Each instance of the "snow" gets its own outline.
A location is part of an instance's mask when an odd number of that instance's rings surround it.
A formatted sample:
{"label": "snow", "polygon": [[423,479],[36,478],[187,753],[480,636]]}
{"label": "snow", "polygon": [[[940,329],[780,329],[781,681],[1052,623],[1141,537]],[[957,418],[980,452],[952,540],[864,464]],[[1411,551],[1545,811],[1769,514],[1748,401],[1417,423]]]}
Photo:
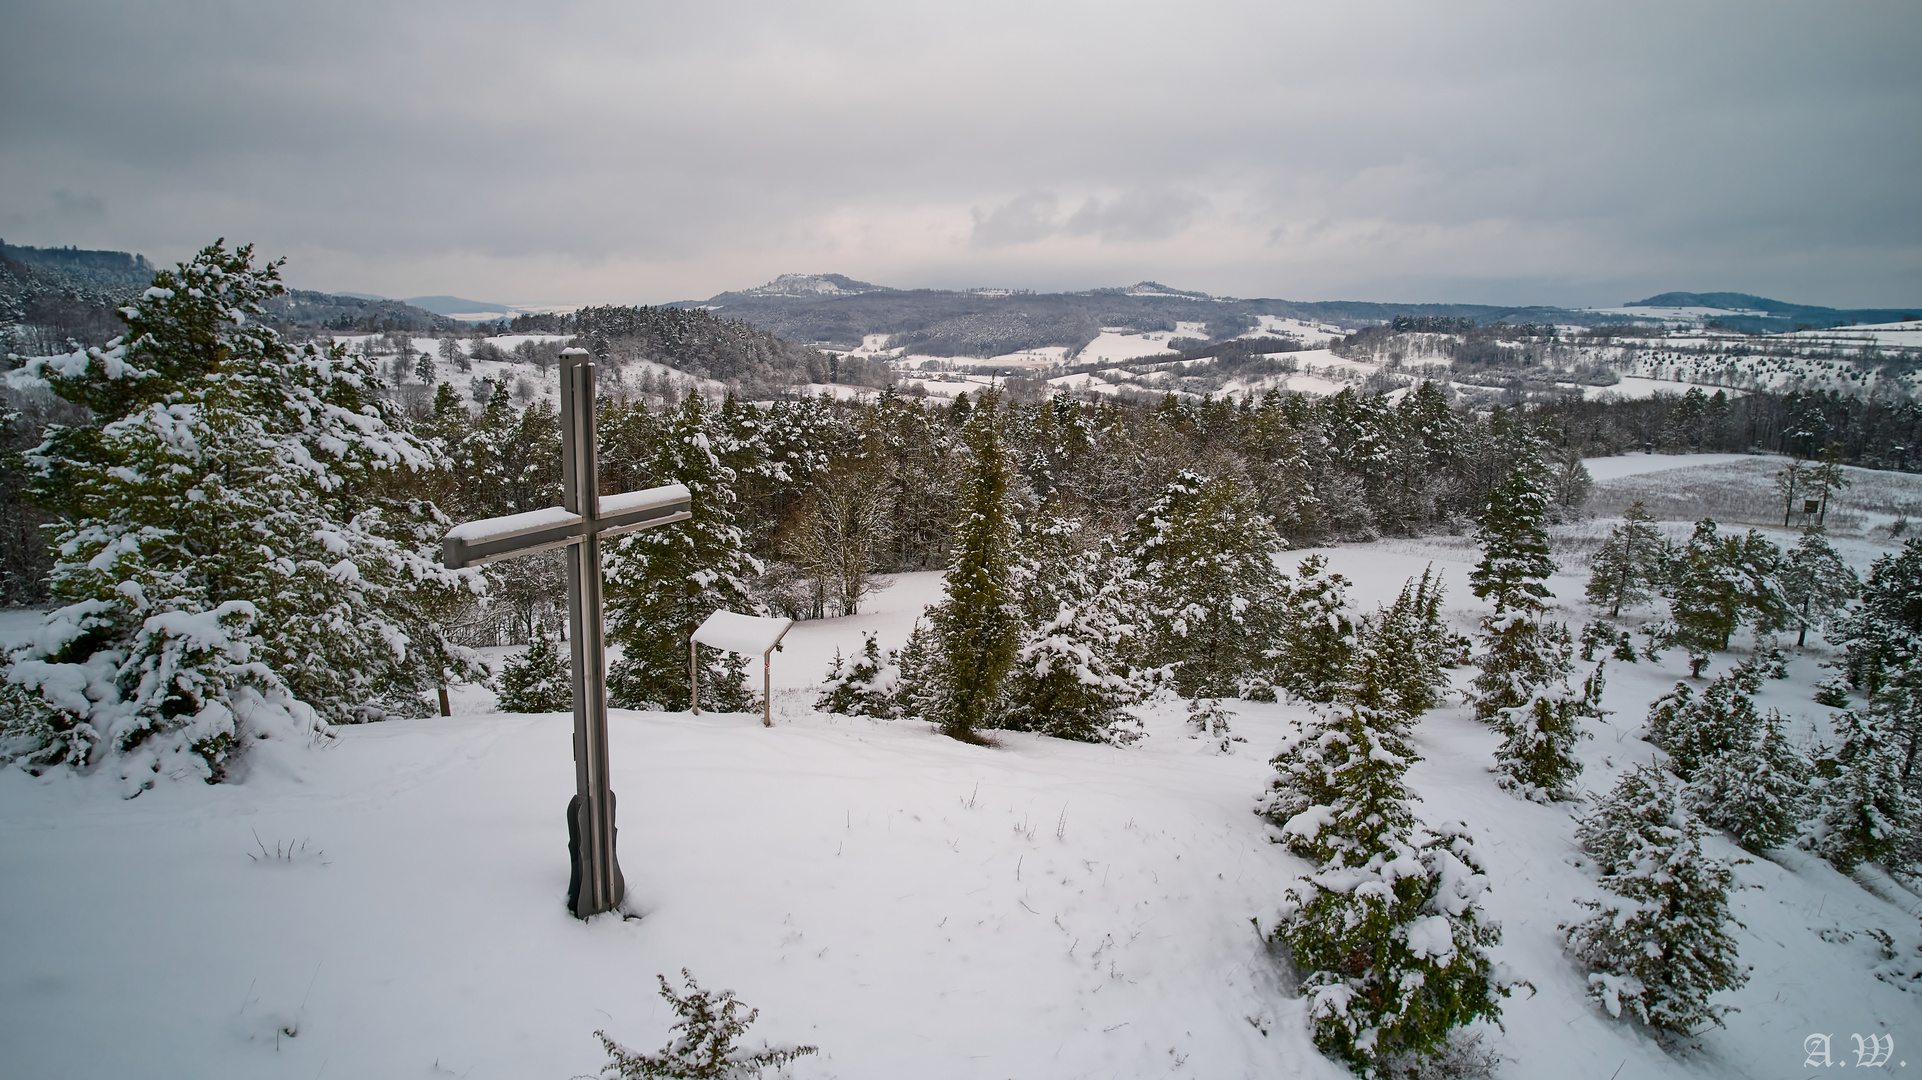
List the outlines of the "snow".
{"label": "snow", "polygon": [[1591,400],[1610,395],[1625,400],[1639,400],[1652,397],[1658,393],[1681,395],[1692,389],[1698,389],[1710,396],[1720,391],[1731,396],[1739,396],[1740,391],[1711,384],[1630,376],[1623,376],[1617,383],[1605,386],[1583,385],[1581,389],[1584,398]]}
{"label": "snow", "polygon": [[691,493],[685,485],[677,483],[601,497],[597,501],[598,512],[604,516],[614,516],[646,509],[666,506],[691,499]]}
{"label": "snow", "polygon": [[693,633],[693,640],[701,644],[728,651],[762,657],[775,647],[794,624],[792,619],[761,617],[721,610],[710,614]]}
{"label": "snow", "polygon": [[[796,1077],[1347,1077],[1311,1048],[1303,1010],[1261,939],[1287,889],[1309,871],[1251,810],[1273,775],[1266,759],[1309,713],[1301,704],[1230,702],[1236,752],[1190,736],[1178,704],[1150,708],[1145,740],[1127,749],[1003,733],[996,748],[955,743],[919,724],[822,715],[811,708],[833,653],[856,654],[867,631],[896,648],[942,587],[939,574],[894,575],[858,616],[798,623],[781,643],[770,730],[754,715],[612,711],[610,744],[630,917],[576,921],[565,912],[565,808],[574,786],[569,716],[498,714],[486,688],[455,687],[455,716],[342,728],[325,745],[263,744],[238,783],[165,782],[129,801],[97,777],[0,771],[0,1040],[13,1076],[381,1076],[562,1077],[594,1073],[604,1060],[592,1031],[652,1051],[672,1021],[652,978],[688,967],[705,987],[729,987],[762,1013],[749,1038],[820,1045]],[[1882,896],[1792,848],[1737,865],[1731,930],[1754,977],[1725,1000],[1742,1010],[1672,1053],[1589,1000],[1586,974],[1561,953],[1559,928],[1598,887],[1573,838],[1572,806],[1525,803],[1497,789],[1488,771],[1500,736],[1456,705],[1428,713],[1414,729],[1410,782],[1425,822],[1467,821],[1488,874],[1487,912],[1504,924],[1494,958],[1531,983],[1505,1005],[1506,1030],[1486,1033],[1506,1076],[1763,1077],[1799,1075],[1809,1033],[1892,1033],[1900,1059],[1922,1034],[1922,998],[1874,977],[1877,929],[1915,963],[1921,898],[1864,875]],[[1435,537],[1323,549],[1360,607],[1373,607],[1430,564],[1446,576],[1450,619],[1464,629],[1485,609],[1465,588],[1477,551],[1466,538]],[[1674,651],[1660,664],[1609,664],[1604,717],[1579,748],[1590,794],[1655,753],[1637,737],[1648,703],[1686,673]],[[1790,658],[1791,679],[1765,682],[1757,706],[1782,709],[1803,731],[1825,722],[1808,693],[1834,655],[1818,644]],[[1554,618],[1581,621],[1582,566],[1563,556]],[[1415,922],[1410,946],[1443,955],[1442,928]],[[0,640],[16,640],[38,624],[0,613]],[[1714,836],[1707,852],[1725,860],[1741,854]]]}
{"label": "snow", "polygon": [[471,544],[506,539],[547,529],[581,524],[582,517],[559,507],[550,507],[541,509],[466,523],[455,526],[445,534],[447,539],[458,540]]}
{"label": "snow", "polygon": [[1583,464],[1592,479],[1599,481],[1646,473],[1743,461],[1749,459],[1752,455],[1711,453],[1693,454],[1652,454],[1637,452],[1615,456],[1583,459]]}

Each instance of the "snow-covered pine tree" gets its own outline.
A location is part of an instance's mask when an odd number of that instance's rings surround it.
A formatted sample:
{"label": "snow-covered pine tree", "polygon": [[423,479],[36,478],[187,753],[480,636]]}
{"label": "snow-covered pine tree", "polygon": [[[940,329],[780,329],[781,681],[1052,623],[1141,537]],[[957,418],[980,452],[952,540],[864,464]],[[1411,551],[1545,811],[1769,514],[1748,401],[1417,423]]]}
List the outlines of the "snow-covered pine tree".
{"label": "snow-covered pine tree", "polygon": [[1633,606],[1650,601],[1664,583],[1669,555],[1668,544],[1642,502],[1637,501],[1625,513],[1623,523],[1612,528],[1609,536],[1591,560],[1591,576],[1586,589],[1586,600],[1597,607],[1608,606],[1610,617],[1618,617],[1623,606]]}
{"label": "snow-covered pine tree", "polygon": [[1814,849],[1845,874],[1864,862],[1878,863],[1889,869],[1900,869],[1922,826],[1922,803],[1903,782],[1904,753],[1892,712],[1872,706],[1838,714],[1839,746],[1831,759],[1819,763],[1826,780],[1819,788],[1823,809],[1815,834]]}
{"label": "snow-covered pine tree", "polygon": [[537,628],[525,653],[507,660],[497,680],[500,706],[503,712],[529,713],[568,712],[572,707],[571,659],[556,648],[544,628]]}
{"label": "snow-covered pine tree", "polygon": [[1754,746],[1762,730],[1762,720],[1751,699],[1759,684],[1760,672],[1756,665],[1745,664],[1737,666],[1705,687],[1698,698],[1689,685],[1677,682],[1673,690],[1651,704],[1647,720],[1650,741],[1668,753],[1672,770],[1684,780],[1692,780],[1703,763],[1715,756]]}
{"label": "snow-covered pine tree", "polygon": [[1456,822],[1431,831],[1416,820],[1402,776],[1414,756],[1397,732],[1400,721],[1363,706],[1329,706],[1286,744],[1274,763],[1280,775],[1263,808],[1293,851],[1320,864],[1316,872],[1286,895],[1272,938],[1288,947],[1301,981],[1317,1046],[1369,1076],[1386,1064],[1445,1052],[1451,1031],[1478,1019],[1499,1021],[1501,999],[1511,992],[1487,953],[1500,940],[1500,926],[1484,917],[1479,902],[1489,887],[1465,827]]}
{"label": "snow-covered pine tree", "polygon": [[1125,708],[1141,700],[1151,687],[1124,664],[1122,655],[1133,633],[1135,582],[1130,561],[1108,540],[1084,550],[1077,550],[1074,524],[1045,512],[1033,515],[1025,525],[1015,561],[1016,590],[1022,611],[1023,635],[1006,686],[1002,726],[1072,739],[1126,744],[1140,737],[1139,722],[1130,723]]}
{"label": "snow-covered pine tree", "polygon": [[[650,470],[654,484],[680,482],[690,489],[690,519],[672,526],[633,533],[610,544],[606,569],[610,640],[624,651],[607,679],[611,700],[619,707],[689,707],[688,655],[690,636],[703,620],[717,610],[752,612],[747,583],[761,566],[744,548],[744,537],[734,518],[733,471],[722,463],[721,454],[732,450],[699,394],[692,392],[665,418]],[[703,648],[700,673],[701,707],[736,712],[752,705],[742,656]]]}
{"label": "snow-covered pine tree", "polygon": [[1142,584],[1140,654],[1145,667],[1173,666],[1173,685],[1181,696],[1238,697],[1253,690],[1265,665],[1263,657],[1277,639],[1276,611],[1281,592],[1273,556],[1282,546],[1267,518],[1260,514],[1253,495],[1241,481],[1231,476],[1208,477],[1183,469],[1135,524],[1129,549]]}
{"label": "snow-covered pine tree", "polygon": [[978,740],[977,730],[997,720],[1006,677],[1014,661],[1020,635],[1020,614],[1011,573],[1015,538],[1010,489],[1014,479],[1001,437],[1002,419],[996,395],[985,391],[964,422],[962,438],[970,454],[959,493],[960,515],[953,542],[954,556],[944,580],[944,598],[929,613],[926,660],[903,659],[901,666],[903,713],[936,722],[948,736],[967,741]]}
{"label": "snow-covered pine tree", "polygon": [[1676,789],[1658,769],[1643,765],[1628,773],[1578,827],[1578,838],[1597,861],[1603,889],[1620,899],[1578,902],[1595,914],[1583,921],[1562,926],[1570,953],[1589,968],[1589,993],[1615,1017],[1627,1012],[1646,1025],[1688,1034],[1707,1021],[1720,1025],[1728,1007],[1710,1003],[1712,994],[1742,986],[1749,974],[1738,960],[1736,943],[1726,930],[1731,868],[1702,852],[1703,827],[1681,809]]}
{"label": "snow-covered pine tree", "polygon": [[1874,694],[1890,679],[1916,666],[1916,657],[1922,646],[1922,537],[1908,539],[1900,550],[1880,556],[1873,562],[1857,608],[1839,620],[1838,634],[1847,648],[1849,684]]}
{"label": "snow-covered pine tree", "polygon": [[1504,619],[1485,617],[1480,631],[1484,650],[1475,657],[1479,670],[1471,681],[1473,702],[1478,720],[1493,721],[1503,710],[1526,704],[1540,688],[1555,685],[1565,680],[1571,668],[1574,643],[1565,624],[1540,622],[1520,614]]}
{"label": "snow-covered pine tree", "polygon": [[1798,631],[1797,647],[1804,647],[1809,627],[1831,627],[1849,599],[1858,595],[1861,583],[1854,571],[1841,558],[1819,527],[1808,530],[1782,560],[1779,576],[1782,599],[1789,608]]}
{"label": "snow-covered pine tree", "polygon": [[1550,555],[1547,535],[1543,527],[1548,511],[1548,497],[1540,482],[1538,469],[1524,465],[1513,470],[1494,490],[1476,535],[1484,556],[1469,576],[1473,595],[1493,601],[1497,617],[1509,609],[1527,613],[1542,611],[1552,596],[1545,583],[1557,568]]}
{"label": "snow-covered pine tree", "polygon": [[1556,694],[1537,693],[1526,705],[1503,710],[1496,725],[1508,735],[1495,755],[1498,786],[1536,802],[1560,801],[1573,797],[1573,784],[1584,768],[1573,752],[1578,739],[1593,737],[1579,728],[1581,717],[1600,717],[1605,660],[1599,660],[1579,694],[1572,693],[1564,684]]}
{"label": "snow-covered pine tree", "polygon": [[1807,814],[1811,770],[1808,761],[1788,740],[1781,715],[1772,710],[1762,718],[1758,732],[1749,743],[1714,754],[1702,762],[1685,794],[1687,805],[1709,827],[1725,830],[1745,849],[1757,853],[1793,840]]}
{"label": "snow-covered pine tree", "polygon": [[47,429],[45,442],[28,455],[36,499],[59,515],[51,589],[60,602],[29,646],[15,653],[7,678],[37,691],[50,709],[52,741],[33,751],[37,760],[90,766],[110,757],[135,791],[165,766],[219,780],[238,750],[256,738],[306,737],[331,721],[353,721],[369,699],[417,693],[446,677],[448,662],[465,678],[482,670],[471,652],[423,637],[438,632],[418,617],[452,593],[481,586],[477,573],[445,571],[419,537],[449,524],[433,507],[399,498],[397,475],[434,469],[432,450],[393,426],[372,365],[339,347],[289,346],[259,320],[266,299],[280,292],[277,263],[254,267],[251,249],[215,243],[156,281],[123,315],[130,333],[110,345],[28,364],[61,397],[91,409],[92,424]]}
{"label": "snow-covered pine tree", "polygon": [[837,650],[826,679],[828,688],[816,702],[815,709],[846,715],[865,715],[880,718],[892,718],[895,714],[894,693],[898,672],[891,658],[881,655],[875,633],[866,633],[862,652],[850,661]]}
{"label": "snow-covered pine tree", "polygon": [[1305,557],[1292,576],[1284,576],[1279,580],[1280,604],[1278,633],[1265,652],[1273,666],[1276,682],[1294,696],[1312,701],[1332,701],[1350,672],[1356,645],[1356,623],[1347,603],[1346,590],[1351,583],[1343,575],[1328,571],[1326,558],[1318,554]]}

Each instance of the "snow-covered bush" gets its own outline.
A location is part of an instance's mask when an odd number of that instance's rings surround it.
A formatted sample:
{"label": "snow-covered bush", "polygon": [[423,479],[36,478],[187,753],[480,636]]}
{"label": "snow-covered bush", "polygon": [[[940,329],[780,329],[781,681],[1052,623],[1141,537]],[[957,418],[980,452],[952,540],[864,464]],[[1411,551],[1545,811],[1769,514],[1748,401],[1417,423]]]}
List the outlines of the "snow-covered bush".
{"label": "snow-covered bush", "polygon": [[1445,592],[1438,576],[1426,569],[1419,580],[1409,579],[1391,605],[1362,620],[1354,632],[1350,661],[1337,697],[1367,705],[1392,709],[1412,718],[1440,704],[1447,681],[1446,669],[1462,663],[1468,642],[1448,628],[1441,615],[1441,601]]}
{"label": "snow-covered bush", "polygon": [[1748,742],[1710,755],[1701,763],[1686,791],[1686,802],[1693,811],[1708,827],[1725,830],[1746,850],[1758,852],[1793,840],[1807,815],[1810,768],[1808,761],[1788,740],[1781,715],[1772,710],[1764,716]]}
{"label": "snow-covered bush", "polygon": [[[1667,565],[1671,555],[1667,541],[1642,503],[1638,501],[1628,508],[1622,524],[1611,529],[1609,537],[1591,559],[1591,576],[1585,591],[1587,602],[1597,607],[1608,607],[1610,617],[1619,616],[1621,608],[1649,602],[1665,582]],[[1585,636],[1583,659],[1590,659]]]}
{"label": "snow-covered bush", "polygon": [[1593,734],[1579,730],[1581,717],[1600,717],[1605,659],[1601,660],[1578,694],[1572,693],[1565,684],[1554,694],[1538,693],[1528,704],[1502,711],[1496,724],[1508,737],[1496,752],[1498,785],[1533,801],[1548,802],[1572,798],[1574,781],[1583,768],[1573,751],[1578,740]]}
{"label": "snow-covered bush", "polygon": [[685,967],[682,971],[686,994],[676,994],[663,976],[657,976],[661,995],[678,1018],[669,1028],[676,1033],[657,1054],[640,1053],[625,1048],[601,1031],[594,1032],[611,1059],[600,1073],[611,1080],[746,1080],[780,1068],[801,1057],[818,1053],[816,1046],[765,1046],[755,1052],[735,1045],[759,1016],[758,1008],[739,1015],[744,1006],[729,989],[716,993],[701,989]]}
{"label": "snow-covered bush", "polygon": [[266,299],[281,292],[276,263],[254,267],[250,247],[229,252],[218,242],[169,272],[123,313],[130,335],[105,347],[34,361],[26,368],[64,398],[92,409],[91,425],[47,428],[44,443],[26,455],[37,501],[57,513],[51,591],[63,603],[13,656],[7,679],[37,692],[49,710],[43,744],[27,753],[34,761],[92,767],[112,756],[135,791],[161,770],[219,780],[250,740],[310,737],[331,722],[352,722],[370,702],[405,701],[438,684],[479,674],[478,657],[444,639],[431,615],[482,586],[478,573],[445,571],[433,550],[448,521],[431,506],[396,496],[397,475],[438,467],[430,449],[392,425],[373,366],[338,347],[289,347],[258,320]]}
{"label": "snow-covered bush", "polygon": [[1539,689],[1563,682],[1570,671],[1574,646],[1565,624],[1539,622],[1522,614],[1504,619],[1492,616],[1482,619],[1480,634],[1483,650],[1474,657],[1479,670],[1471,681],[1476,718],[1487,721],[1495,720],[1503,710],[1519,707],[1530,701]]}
{"label": "snow-covered bush", "polygon": [[892,664],[892,656],[881,655],[874,632],[864,634],[863,653],[849,661],[837,649],[826,679],[828,689],[816,702],[815,708],[832,713],[889,718],[895,715],[893,698],[899,670]]}
{"label": "snow-covered bush", "polygon": [[1325,557],[1311,554],[1299,564],[1294,574],[1280,579],[1280,606],[1277,635],[1264,653],[1273,665],[1277,684],[1295,696],[1310,701],[1331,701],[1350,674],[1356,643],[1356,623],[1345,598],[1349,580],[1342,575],[1328,571]]}
{"label": "snow-covered bush", "polygon": [[1713,994],[1742,986],[1749,974],[1738,962],[1736,943],[1727,932],[1730,868],[1701,851],[1705,830],[1681,808],[1677,790],[1661,771],[1644,765],[1628,773],[1578,827],[1578,838],[1597,861],[1602,886],[1614,898],[1579,903],[1595,914],[1582,921],[1562,926],[1570,953],[1589,968],[1589,993],[1614,1016],[1630,1015],[1650,1026],[1687,1034],[1709,1021],[1719,1025],[1728,1008],[1708,1001]]}
{"label": "snow-covered bush", "polygon": [[1280,774],[1263,808],[1291,850],[1320,864],[1316,872],[1286,895],[1272,938],[1288,947],[1306,997],[1317,1046],[1368,1075],[1378,1075],[1384,1064],[1446,1052],[1452,1030],[1479,1019],[1499,1021],[1500,1001],[1511,989],[1486,951],[1499,942],[1500,926],[1483,918],[1479,903],[1488,886],[1464,825],[1427,829],[1416,818],[1402,777],[1414,757],[1397,732],[1398,721],[1362,707],[1344,706],[1324,713],[1286,744],[1274,763]]}
{"label": "snow-covered bush", "polygon": [[550,639],[543,628],[538,628],[525,652],[506,661],[497,680],[500,707],[504,712],[527,713],[565,712],[572,709],[571,656],[564,656]]}
{"label": "snow-covered bush", "polygon": [[1763,723],[1751,699],[1761,675],[1756,665],[1739,665],[1706,686],[1699,696],[1686,683],[1677,683],[1672,691],[1651,704],[1646,721],[1650,740],[1669,754],[1672,770],[1684,780],[1693,779],[1697,770],[1712,756],[1747,748],[1755,743]]}
{"label": "snow-covered bush", "polygon": [[1893,713],[1873,707],[1838,714],[1839,747],[1831,758],[1819,764],[1826,778],[1819,789],[1823,808],[1814,839],[1815,850],[1845,874],[1864,862],[1882,863],[1888,869],[1899,869],[1922,829],[1922,804],[1904,783],[1904,768],[1908,761]]}

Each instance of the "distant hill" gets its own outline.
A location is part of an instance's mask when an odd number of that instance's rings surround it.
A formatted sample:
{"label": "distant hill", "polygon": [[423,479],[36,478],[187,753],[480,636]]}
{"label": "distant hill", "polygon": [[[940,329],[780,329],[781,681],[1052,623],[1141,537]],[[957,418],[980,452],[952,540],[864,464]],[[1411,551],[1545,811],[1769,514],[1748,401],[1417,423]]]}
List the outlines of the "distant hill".
{"label": "distant hill", "polygon": [[403,303],[443,316],[467,315],[485,313],[511,314],[513,310],[510,306],[494,302],[476,301],[448,295],[432,295],[406,298]]}
{"label": "distant hill", "polygon": [[1688,292],[1668,292],[1623,305],[1627,307],[1672,308],[1708,308],[1737,313],[1717,317],[1716,321],[1731,328],[1760,332],[1778,332],[1804,326],[1812,328],[1895,322],[1913,316],[1918,309],[1842,309],[1790,303],[1748,294],[1729,292],[1694,293]]}
{"label": "distant hill", "polygon": [[1040,293],[1008,289],[941,290],[889,288],[835,274],[782,276],[760,287],[722,293],[703,301],[681,301],[668,306],[716,310],[792,341],[842,349],[858,347],[868,335],[888,334],[892,344],[926,355],[989,356],[1048,346],[1082,347],[1108,326],[1140,331],[1174,331],[1179,323],[1203,323],[1211,341],[1235,337],[1267,315],[1328,323],[1351,329],[1390,322],[1397,316],[1467,319],[1482,325],[1501,321],[1594,324],[1629,321],[1626,317],[1554,308],[1440,304],[1387,304],[1349,301],[1315,302],[1218,297],[1150,281],[1073,293]]}

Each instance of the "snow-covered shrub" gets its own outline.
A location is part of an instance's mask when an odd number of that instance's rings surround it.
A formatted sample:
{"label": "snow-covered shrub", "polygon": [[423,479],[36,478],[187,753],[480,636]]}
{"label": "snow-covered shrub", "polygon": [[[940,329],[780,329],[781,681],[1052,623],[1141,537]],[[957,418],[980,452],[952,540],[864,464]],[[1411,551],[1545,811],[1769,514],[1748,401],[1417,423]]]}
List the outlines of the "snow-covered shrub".
{"label": "snow-covered shrub", "polygon": [[1455,823],[1431,830],[1417,821],[1402,777],[1413,756],[1397,732],[1398,721],[1367,709],[1347,705],[1324,713],[1286,744],[1274,763],[1280,774],[1263,808],[1293,851],[1320,864],[1316,872],[1286,896],[1272,938],[1288,947],[1306,997],[1317,1046],[1371,1076],[1385,1064],[1446,1052],[1452,1030],[1481,1018],[1499,1022],[1500,1001],[1511,989],[1486,952],[1500,940],[1500,925],[1483,919],[1479,903],[1488,886],[1465,827]]}
{"label": "snow-covered shrub", "polygon": [[571,668],[571,656],[564,656],[550,639],[543,628],[538,628],[525,652],[506,661],[497,680],[500,707],[504,712],[527,713],[567,712],[573,704]]}
{"label": "snow-covered shrub", "polygon": [[1614,649],[1618,642],[1617,632],[1613,626],[1607,623],[1598,621],[1591,621],[1584,624],[1578,639],[1580,650],[1580,659],[1585,662],[1595,662],[1597,650],[1603,648]]}
{"label": "snow-covered shrub", "polygon": [[1498,785],[1533,801],[1548,802],[1572,798],[1574,781],[1583,767],[1573,752],[1577,741],[1593,734],[1579,730],[1581,717],[1600,717],[1604,659],[1585,682],[1580,694],[1572,693],[1565,684],[1554,694],[1539,693],[1526,705],[1502,711],[1496,724],[1508,737],[1496,752]]}
{"label": "snow-covered shrub", "polygon": [[1481,620],[1482,651],[1474,658],[1480,670],[1471,681],[1477,719],[1493,721],[1503,710],[1518,707],[1530,701],[1538,690],[1564,681],[1570,669],[1574,646],[1565,624],[1541,623],[1521,614],[1504,619],[1491,616]]}
{"label": "snow-covered shrub", "polygon": [[1295,696],[1310,701],[1331,701],[1350,674],[1356,643],[1356,624],[1345,597],[1349,579],[1327,570],[1326,558],[1313,554],[1304,559],[1291,577],[1285,576],[1279,581],[1280,605],[1277,635],[1264,654],[1272,664],[1277,684]]}
{"label": "snow-covered shrub", "polygon": [[1691,780],[1700,766],[1712,756],[1749,747],[1756,742],[1762,723],[1752,699],[1760,672],[1756,666],[1739,665],[1705,687],[1699,696],[1686,683],[1677,683],[1672,691],[1651,704],[1646,721],[1650,740],[1669,754],[1673,771],[1684,780]]}
{"label": "snow-covered shrub", "polygon": [[780,1068],[801,1057],[819,1053],[815,1046],[764,1047],[754,1052],[735,1045],[759,1016],[758,1008],[739,1015],[744,1006],[729,989],[716,993],[701,989],[686,968],[681,971],[687,993],[678,995],[662,976],[657,976],[661,995],[678,1018],[669,1028],[676,1033],[657,1054],[640,1053],[625,1048],[601,1031],[594,1032],[611,1058],[600,1074],[612,1080],[746,1080]]}
{"label": "snow-covered shrub", "polygon": [[[1645,603],[1653,598],[1665,581],[1667,564],[1670,558],[1669,544],[1642,503],[1638,501],[1628,508],[1622,525],[1613,527],[1608,538],[1591,559],[1591,576],[1584,593],[1589,603],[1597,607],[1608,607],[1610,617],[1619,616],[1622,607]],[[1585,636],[1583,659],[1590,659]]]}
{"label": "snow-covered shrub", "polygon": [[1409,579],[1391,605],[1362,620],[1354,632],[1349,666],[1337,695],[1341,700],[1394,710],[1412,718],[1440,704],[1447,682],[1446,669],[1462,662],[1466,640],[1449,630],[1441,615],[1442,586],[1438,577],[1427,569],[1419,580]]}
{"label": "snow-covered shrub", "polygon": [[1730,868],[1701,850],[1705,829],[1682,809],[1676,789],[1661,771],[1644,765],[1627,774],[1578,827],[1578,837],[1597,862],[1603,887],[1613,899],[1578,902],[1595,914],[1582,921],[1562,926],[1570,953],[1589,968],[1589,993],[1614,1016],[1630,1015],[1650,1026],[1687,1033],[1710,1021],[1719,1025],[1729,1007],[1711,1004],[1710,995],[1744,985],[1749,973],[1738,961],[1735,940],[1727,933]]}
{"label": "snow-covered shrub", "polygon": [[479,674],[478,657],[444,639],[431,614],[482,588],[478,573],[442,569],[434,548],[449,522],[431,506],[391,496],[397,475],[438,467],[431,450],[392,424],[372,365],[339,347],[289,346],[260,324],[266,299],[281,292],[276,263],[255,268],[250,249],[214,245],[169,272],[123,313],[130,334],[106,347],[33,361],[26,368],[64,398],[92,409],[91,425],[47,428],[44,442],[26,455],[37,501],[57,513],[51,592],[63,603],[13,656],[7,679],[37,692],[49,710],[46,741],[28,757],[90,768],[113,756],[136,791],[159,769],[219,780],[241,748],[262,737],[310,737],[332,722],[352,722],[368,702],[412,697],[440,682]]}
{"label": "snow-covered shrub", "polygon": [[1845,709],[1849,704],[1849,687],[1846,679],[1836,675],[1817,684],[1813,699],[1817,704],[1836,709]]}
{"label": "snow-covered shrub", "polygon": [[1776,574],[1781,562],[1781,550],[1752,528],[1742,537],[1720,535],[1715,521],[1703,518],[1675,561],[1671,614],[1676,630],[1675,642],[1689,651],[1692,676],[1699,676],[1711,653],[1727,650],[1732,633],[1743,623],[1751,624],[1759,634],[1786,627],[1790,613],[1777,585]]}
{"label": "snow-covered shrub", "polygon": [[850,662],[837,649],[826,679],[828,689],[815,703],[818,710],[846,715],[863,715],[887,719],[895,715],[893,695],[899,671],[892,663],[892,656],[885,657],[880,653],[875,633],[866,633],[862,653]]}
{"label": "snow-covered shrub", "polygon": [[1757,852],[1783,844],[1794,837],[1807,814],[1810,768],[1806,758],[1788,741],[1782,717],[1771,709],[1748,742],[1710,755],[1703,761],[1688,786],[1685,798],[1689,807],[1708,827],[1726,830],[1745,849]]}
{"label": "snow-covered shrub", "polygon": [[1815,834],[1814,849],[1845,874],[1864,862],[1877,862],[1890,869],[1899,869],[1922,827],[1922,802],[1905,786],[1903,773],[1907,758],[1893,715],[1886,710],[1872,707],[1839,714],[1840,745],[1832,757],[1820,764],[1825,779],[1819,790],[1823,809]]}

